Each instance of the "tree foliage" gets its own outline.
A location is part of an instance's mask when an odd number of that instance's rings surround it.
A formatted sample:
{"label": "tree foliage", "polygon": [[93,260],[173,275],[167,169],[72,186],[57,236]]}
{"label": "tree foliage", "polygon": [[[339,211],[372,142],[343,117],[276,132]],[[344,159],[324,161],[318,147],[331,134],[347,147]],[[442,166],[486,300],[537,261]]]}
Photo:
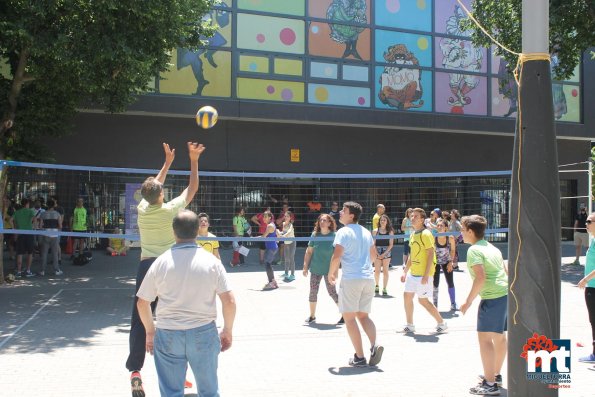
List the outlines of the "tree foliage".
{"label": "tree foliage", "polygon": [[[573,73],[580,60],[581,53],[595,44],[595,0],[549,0],[550,53],[557,55],[558,63],[554,65],[554,78],[561,80],[568,79]],[[518,53],[522,52],[522,31],[521,26],[522,0],[472,0],[473,14],[480,24],[501,43],[513,51]],[[475,45],[489,48],[494,43],[471,20],[467,19],[462,22],[464,30],[470,29],[472,33],[472,40]],[[513,70],[517,61],[516,55],[512,54],[497,47],[496,54],[504,57],[508,63],[509,71]]]}
{"label": "tree foliage", "polygon": [[0,3],[0,65],[5,61],[6,65],[0,67],[0,158],[38,159],[45,154],[39,143],[39,136],[59,136],[68,132],[78,107],[87,104],[104,107],[109,113],[122,111],[135,100],[135,95],[147,91],[149,83],[168,67],[171,49],[181,47],[195,49],[201,46],[201,37],[210,37],[216,28],[202,19],[216,0],[29,0],[5,0]]}

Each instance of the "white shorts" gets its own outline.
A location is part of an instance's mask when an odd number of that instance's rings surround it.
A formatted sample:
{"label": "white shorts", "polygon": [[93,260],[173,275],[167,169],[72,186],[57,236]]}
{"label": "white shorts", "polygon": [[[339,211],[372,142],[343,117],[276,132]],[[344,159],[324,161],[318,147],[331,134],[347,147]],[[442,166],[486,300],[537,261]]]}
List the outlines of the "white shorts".
{"label": "white shorts", "polygon": [[579,246],[581,245],[584,247],[588,248],[589,246],[589,237],[588,233],[576,232],[574,234],[574,238],[575,246]]}
{"label": "white shorts", "polygon": [[410,274],[407,274],[404,292],[414,293],[417,294],[418,298],[429,298],[433,296],[433,280],[432,276],[428,277],[428,283],[424,285],[421,284],[422,276],[414,276]]}
{"label": "white shorts", "polygon": [[338,292],[339,300],[338,304],[340,313],[353,312],[361,312],[370,313],[375,292],[375,284],[374,279],[365,279],[343,280],[342,278]]}

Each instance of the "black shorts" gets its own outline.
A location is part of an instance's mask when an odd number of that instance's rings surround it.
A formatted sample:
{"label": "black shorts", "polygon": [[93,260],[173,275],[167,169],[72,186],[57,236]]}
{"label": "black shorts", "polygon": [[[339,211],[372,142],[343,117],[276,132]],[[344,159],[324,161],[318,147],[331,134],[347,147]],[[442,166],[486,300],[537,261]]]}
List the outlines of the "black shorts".
{"label": "black shorts", "polygon": [[258,242],[258,248],[261,250],[266,250],[266,242]]}
{"label": "black shorts", "polygon": [[17,255],[29,254],[33,254],[35,248],[34,235],[22,234],[17,236],[16,251]]}

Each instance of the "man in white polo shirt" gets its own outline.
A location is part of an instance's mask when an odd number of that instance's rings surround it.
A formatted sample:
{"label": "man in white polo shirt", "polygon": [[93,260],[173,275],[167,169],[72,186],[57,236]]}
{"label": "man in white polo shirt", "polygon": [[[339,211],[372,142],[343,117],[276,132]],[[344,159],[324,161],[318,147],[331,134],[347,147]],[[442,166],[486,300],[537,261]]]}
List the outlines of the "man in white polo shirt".
{"label": "man in white polo shirt", "polygon": [[[195,240],[199,227],[199,218],[193,211],[182,210],[173,218],[173,230],[177,243],[156,259],[147,273],[137,294],[139,314],[146,330],[146,350],[155,356],[155,364],[159,380],[159,387],[162,396],[181,396],[184,392],[184,381],[188,362],[195,376],[199,395],[205,397],[219,397],[217,373],[219,353],[230,348],[232,343],[232,331],[236,310],[235,298],[228,284],[225,270],[220,260],[197,244]],[[216,295],[221,301],[224,324],[219,336],[215,322],[217,316]],[[157,325],[154,324],[150,305],[158,296],[159,302],[156,313]]]}
{"label": "man in white polo shirt", "polygon": [[342,277],[339,290],[339,309],[344,319],[348,333],[355,350],[354,356],[349,359],[349,365],[359,367],[367,365],[363,349],[361,333],[359,329],[358,321],[371,343],[369,366],[375,366],[380,362],[384,348],[376,344],[376,326],[369,316],[374,295],[374,269],[373,264],[377,254],[371,233],[357,222],[363,210],[361,205],[355,202],[345,202],[340,213],[340,222],[345,226],[337,231],[333,244],[334,250],[329,271],[329,281],[333,286],[336,281],[339,265],[342,264]]}

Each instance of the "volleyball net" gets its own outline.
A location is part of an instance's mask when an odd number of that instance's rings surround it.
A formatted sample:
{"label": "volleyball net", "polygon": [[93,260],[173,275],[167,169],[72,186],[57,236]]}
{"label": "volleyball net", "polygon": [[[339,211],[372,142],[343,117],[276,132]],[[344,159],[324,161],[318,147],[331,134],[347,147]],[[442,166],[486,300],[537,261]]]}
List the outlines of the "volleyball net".
{"label": "volleyball net", "polygon": [[[403,238],[400,227],[407,208],[423,207],[428,215],[435,207],[445,211],[457,210],[461,215],[482,214],[488,221],[487,237],[493,241],[507,241],[511,171],[496,171],[447,173],[333,174],[199,172],[199,190],[188,208],[198,213],[207,213],[210,218],[210,232],[216,235],[218,241],[250,240],[233,236],[232,220],[240,207],[244,208],[247,221],[269,207],[275,218],[280,216],[285,202],[295,216],[294,227],[296,237],[289,240],[308,241],[319,213],[329,213],[334,201],[341,207],[345,201],[356,201],[363,206],[364,211],[360,218],[360,224],[371,229],[372,218],[376,211],[377,204],[383,204],[395,230],[395,238]],[[140,186],[145,179],[158,173],[157,169],[137,169],[79,166],[1,161],[2,171],[7,180],[5,198],[3,205],[4,218],[3,229],[11,226],[6,220],[24,198],[31,199],[31,208],[37,206],[43,209],[49,198],[55,198],[64,215],[63,229],[52,233],[64,236],[88,237],[92,243],[108,238],[122,238],[134,241],[139,239],[136,208],[141,199]],[[584,182],[585,162],[561,168],[561,185],[562,207],[578,207],[577,185]],[[189,171],[170,170],[164,185],[165,202],[181,194],[188,184]],[[83,234],[70,231],[70,221],[78,198],[82,198],[87,212],[87,233]],[[2,233],[28,234],[48,234],[43,231],[1,230]],[[258,227],[252,223],[253,235],[258,235]],[[114,233],[117,227],[122,234]]]}

